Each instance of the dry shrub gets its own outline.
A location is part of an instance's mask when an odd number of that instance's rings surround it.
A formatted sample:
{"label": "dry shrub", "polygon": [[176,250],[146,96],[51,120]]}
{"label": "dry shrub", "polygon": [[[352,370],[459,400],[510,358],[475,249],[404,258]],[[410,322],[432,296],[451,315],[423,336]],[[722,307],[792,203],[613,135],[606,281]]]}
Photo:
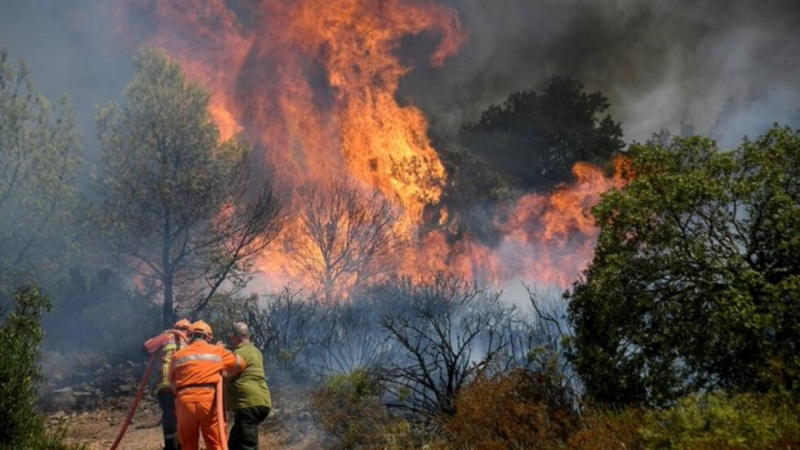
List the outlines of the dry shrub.
{"label": "dry shrub", "polygon": [[569,450],[638,450],[646,448],[640,430],[646,426],[646,415],[644,410],[638,409],[630,409],[622,411],[611,412],[594,409],[585,412],[582,429],[570,436],[567,442]]}
{"label": "dry shrub", "polygon": [[446,425],[453,446],[458,449],[491,450],[524,449],[550,449],[562,447],[568,438],[578,427],[579,419],[565,390],[554,382],[552,377],[547,374],[519,369],[494,377],[480,377],[460,392],[456,400],[456,414]]}

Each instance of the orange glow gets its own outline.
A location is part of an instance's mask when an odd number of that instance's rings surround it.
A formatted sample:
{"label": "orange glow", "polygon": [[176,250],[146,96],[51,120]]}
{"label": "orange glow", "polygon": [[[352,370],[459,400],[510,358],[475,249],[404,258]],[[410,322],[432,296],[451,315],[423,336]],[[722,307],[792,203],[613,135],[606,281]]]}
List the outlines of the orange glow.
{"label": "orange glow", "polygon": [[597,232],[590,210],[607,190],[623,187],[623,180],[617,176],[607,178],[599,168],[585,163],[579,163],[572,169],[577,181],[571,184],[562,186],[549,195],[526,194],[507,207],[498,209],[495,216],[495,225],[501,233],[500,243],[492,249],[467,236],[455,244],[448,244],[442,231],[431,233],[420,242],[416,257],[407,261],[406,272],[413,273],[423,267],[427,270],[456,269],[472,279],[479,279],[500,286],[511,280],[521,280],[567,288],[591,259]]}
{"label": "orange glow", "polygon": [[[428,63],[440,66],[468,40],[454,10],[430,0],[256,0],[233,2],[222,0],[187,0],[181,1],[123,0],[123,17],[144,17],[119,28],[138,44],[158,45],[176,58],[189,76],[207,85],[212,94],[210,112],[225,140],[241,132],[264,154],[264,163],[274,168],[277,188],[289,191],[345,175],[376,188],[405,211],[400,227],[414,242],[400,273],[421,276],[432,270],[460,270],[468,277],[500,283],[515,276],[567,285],[590,258],[596,231],[588,211],[603,191],[622,183],[583,163],[574,168],[578,182],[555,191],[551,196],[528,195],[497,212],[496,225],[503,235],[497,248],[489,248],[467,236],[456,242],[448,242],[444,231],[436,230],[417,236],[417,227],[422,223],[425,204],[435,204],[441,196],[445,171],[429,139],[427,119],[415,105],[397,103],[396,96],[401,78],[412,70],[396,55],[404,37],[426,35],[437,42]],[[304,283],[278,244],[264,255],[257,267],[273,288]],[[449,212],[442,210],[438,216],[440,225],[445,223]],[[297,224],[288,224],[287,236],[297,232]]]}

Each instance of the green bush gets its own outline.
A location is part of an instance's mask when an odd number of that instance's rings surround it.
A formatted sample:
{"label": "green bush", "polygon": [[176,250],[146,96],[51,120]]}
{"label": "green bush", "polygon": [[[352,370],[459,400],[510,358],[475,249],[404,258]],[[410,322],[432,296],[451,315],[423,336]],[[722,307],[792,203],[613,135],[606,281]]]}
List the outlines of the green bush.
{"label": "green bush", "polygon": [[571,450],[605,450],[609,449],[644,450],[800,450],[800,408],[790,395],[774,395],[752,394],[730,395],[720,392],[696,395],[683,398],[671,407],[657,410],[632,407],[615,411],[592,409],[584,415],[583,429],[569,437],[567,448]]}
{"label": "green bush", "polygon": [[14,310],[6,316],[0,332],[0,412],[0,449],[17,450],[63,450],[77,448],[63,443],[64,434],[63,430],[50,431],[46,429],[44,419],[36,408],[37,398],[36,386],[41,377],[38,363],[39,347],[43,337],[41,318],[43,312],[49,311],[51,307],[50,301],[34,287],[23,287],[15,294],[16,304]]}
{"label": "green bush", "polygon": [[648,426],[641,432],[647,448],[686,450],[715,449],[763,449],[776,448],[779,443],[795,441],[800,437],[800,421],[797,420],[800,409],[788,396],[744,394],[732,396],[720,392],[686,397],[673,407],[662,411],[650,411],[649,415]]}
{"label": "green bush", "polygon": [[441,450],[441,440],[418,424],[413,424],[391,413],[380,401],[381,387],[374,375],[363,369],[346,374],[336,375],[329,378],[325,386],[313,394],[312,403],[317,419],[325,431],[335,439],[335,443],[325,448],[360,450],[408,450],[424,448],[432,450]]}
{"label": "green bush", "polygon": [[378,399],[379,390],[378,385],[368,371],[359,370],[349,374],[335,375],[328,379],[326,385],[312,395],[312,403],[317,414],[317,418],[325,431],[338,440],[339,448],[346,449],[364,448],[370,441],[380,423],[384,422],[386,418],[385,411]]}

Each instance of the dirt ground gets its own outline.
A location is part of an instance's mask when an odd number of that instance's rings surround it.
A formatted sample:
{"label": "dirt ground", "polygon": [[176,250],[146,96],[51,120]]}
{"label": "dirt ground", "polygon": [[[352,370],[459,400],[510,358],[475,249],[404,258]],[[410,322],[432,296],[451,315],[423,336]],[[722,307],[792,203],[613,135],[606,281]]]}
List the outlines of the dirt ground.
{"label": "dirt ground", "polygon": [[[112,405],[90,411],[66,413],[59,412],[49,415],[49,424],[54,427],[61,425],[67,426],[69,442],[84,444],[88,450],[108,450],[118,436],[130,406],[130,402],[118,398],[120,404]],[[292,417],[277,408],[261,426],[259,449],[306,450],[318,450],[323,448],[317,432],[310,418],[301,413],[298,417]],[[160,421],[160,411],[155,401],[151,398],[143,398],[117,449],[122,450],[160,450],[164,447]],[[201,438],[200,448],[205,449]]]}

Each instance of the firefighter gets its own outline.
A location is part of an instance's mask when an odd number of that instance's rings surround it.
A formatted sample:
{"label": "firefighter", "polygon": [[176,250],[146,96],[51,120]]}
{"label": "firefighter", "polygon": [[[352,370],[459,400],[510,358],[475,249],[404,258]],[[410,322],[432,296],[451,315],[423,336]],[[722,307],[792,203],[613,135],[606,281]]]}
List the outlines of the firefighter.
{"label": "firefighter", "polygon": [[192,323],[186,319],[180,319],[174,324],[172,329],[167,330],[145,342],[144,346],[147,353],[153,355],[160,351],[161,357],[161,366],[160,374],[156,388],[158,401],[162,414],[162,429],[164,441],[164,450],[176,450],[180,448],[177,441],[177,421],[175,413],[175,397],[168,379],[168,372],[173,354],[188,344],[186,333]]}
{"label": "firefighter", "polygon": [[222,346],[209,343],[213,338],[213,331],[208,324],[201,320],[192,324],[189,330],[189,345],[174,354],[169,371],[169,379],[176,396],[176,412],[178,423],[178,436],[182,450],[199,450],[199,434],[202,433],[207,450],[222,450],[226,439],[224,419],[217,415],[216,401],[221,401],[222,392],[217,392],[217,386],[221,381],[223,371],[234,376],[244,369],[244,360]]}
{"label": "firefighter", "polygon": [[227,409],[234,411],[234,421],[228,443],[229,450],[258,450],[258,427],[269,415],[271,408],[271,394],[267,386],[262,353],[250,342],[250,331],[246,323],[238,322],[233,325],[234,330],[231,339],[235,353],[243,358],[246,366],[244,371],[230,379],[228,385],[231,395],[226,396]]}

